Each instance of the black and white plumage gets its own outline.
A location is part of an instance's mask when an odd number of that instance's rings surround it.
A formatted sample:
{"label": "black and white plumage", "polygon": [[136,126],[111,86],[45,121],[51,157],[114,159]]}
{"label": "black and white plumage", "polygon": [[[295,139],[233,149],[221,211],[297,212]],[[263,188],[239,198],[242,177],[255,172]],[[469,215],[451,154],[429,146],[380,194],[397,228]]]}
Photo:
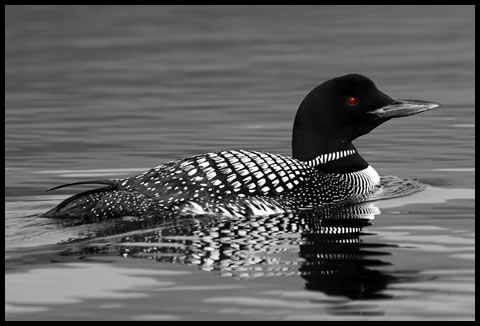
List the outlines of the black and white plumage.
{"label": "black and white plumage", "polygon": [[[342,201],[349,197],[371,191],[379,181],[378,174],[370,167],[364,170],[347,174],[327,174],[320,171],[304,162],[281,155],[255,151],[233,150],[206,154],[171,162],[160,166],[133,178],[123,180],[120,185],[127,191],[136,191],[148,193],[155,198],[157,203],[167,209],[180,209],[206,213],[217,213],[231,215],[251,215],[283,212],[285,206],[290,207],[321,206],[327,203]],[[157,186],[163,182],[162,187]]]}
{"label": "black and white plumage", "polygon": [[379,91],[369,79],[360,75],[347,75],[327,81],[310,92],[301,104],[295,119],[292,142],[293,157],[257,151],[233,150],[205,154],[166,163],[133,177],[123,179],[96,181],[107,186],[71,196],[43,216],[59,216],[82,217],[92,221],[124,216],[154,217],[164,216],[166,212],[219,214],[233,216],[257,215],[282,213],[289,209],[320,206],[346,201],[373,191],[378,184],[380,179],[377,173],[358,153],[351,141],[369,131],[390,118],[415,114],[439,106],[430,102],[408,100],[404,101],[395,100]]}

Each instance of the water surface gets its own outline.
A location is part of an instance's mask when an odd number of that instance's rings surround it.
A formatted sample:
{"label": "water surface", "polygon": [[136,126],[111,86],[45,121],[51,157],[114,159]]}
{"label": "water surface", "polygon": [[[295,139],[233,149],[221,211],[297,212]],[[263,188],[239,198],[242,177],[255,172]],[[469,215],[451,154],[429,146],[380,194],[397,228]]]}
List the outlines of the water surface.
{"label": "water surface", "polygon": [[[215,319],[359,320],[408,319],[421,320],[474,319],[475,270],[474,193],[475,161],[474,6],[397,7],[387,6],[336,6],[296,7],[233,6],[29,7],[6,6],[5,35],[5,303],[6,319],[132,319],[136,320]],[[45,194],[45,189],[67,182],[132,175],[172,159],[226,149],[262,150],[289,155],[292,123],[298,105],[309,90],[329,78],[353,72],[372,78],[380,89],[393,97],[429,100],[441,103],[443,107],[417,116],[390,121],[355,142],[363,157],[381,174],[417,178],[430,187],[412,196],[368,203],[369,214],[348,211],[330,215],[277,216],[238,221],[199,218],[139,225],[127,220],[85,226],[60,224],[37,216],[82,187]],[[327,233],[339,226],[351,229],[338,233]]]}

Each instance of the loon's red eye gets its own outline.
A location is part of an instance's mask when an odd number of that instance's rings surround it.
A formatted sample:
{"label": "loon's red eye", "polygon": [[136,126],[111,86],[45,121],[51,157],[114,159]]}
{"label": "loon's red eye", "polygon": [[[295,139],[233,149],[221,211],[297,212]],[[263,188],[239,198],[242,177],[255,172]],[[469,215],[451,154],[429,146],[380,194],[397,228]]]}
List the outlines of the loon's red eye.
{"label": "loon's red eye", "polygon": [[356,106],[359,102],[355,97],[352,97],[348,98],[348,101],[349,105],[354,106]]}

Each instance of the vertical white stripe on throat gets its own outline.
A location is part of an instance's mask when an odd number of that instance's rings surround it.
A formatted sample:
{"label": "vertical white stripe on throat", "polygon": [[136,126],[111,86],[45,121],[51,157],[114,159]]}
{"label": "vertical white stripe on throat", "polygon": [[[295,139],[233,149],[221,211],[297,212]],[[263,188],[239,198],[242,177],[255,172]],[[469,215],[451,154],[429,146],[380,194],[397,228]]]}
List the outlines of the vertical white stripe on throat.
{"label": "vertical white stripe on throat", "polygon": [[306,162],[306,164],[312,167],[318,166],[318,165],[327,163],[344,157],[355,154],[357,150],[344,150],[342,151],[338,151],[336,152],[323,154],[318,156],[313,159]]}
{"label": "vertical white stripe on throat", "polygon": [[370,165],[365,169],[361,171],[363,171],[363,172],[366,176],[374,185],[378,185],[380,182],[380,177],[375,169]]}
{"label": "vertical white stripe on throat", "polygon": [[353,191],[355,195],[362,195],[368,193],[373,190],[376,186],[380,184],[380,177],[377,172],[373,167],[369,165],[368,167],[364,169],[359,171],[341,174],[335,174],[340,178],[344,180],[348,185],[352,185]]}

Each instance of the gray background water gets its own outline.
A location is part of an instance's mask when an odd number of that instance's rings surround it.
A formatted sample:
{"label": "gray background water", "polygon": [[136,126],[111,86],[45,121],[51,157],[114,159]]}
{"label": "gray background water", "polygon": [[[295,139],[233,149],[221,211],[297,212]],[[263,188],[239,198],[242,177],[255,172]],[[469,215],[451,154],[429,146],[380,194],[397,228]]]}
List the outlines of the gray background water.
{"label": "gray background water", "polygon": [[[107,7],[6,6],[5,20],[5,141],[6,247],[37,245],[38,239],[29,238],[16,218],[28,212],[36,215],[47,207],[28,206],[43,198],[45,189],[67,182],[133,174],[172,159],[212,151],[237,148],[269,151],[289,155],[292,123],[297,106],[309,90],[327,79],[347,73],[361,73],[373,79],[381,90],[394,97],[430,100],[441,103],[441,108],[418,116],[391,121],[355,142],[362,155],[383,175],[390,174],[417,178],[444,191],[444,201],[424,199],[425,204],[408,209],[406,215],[381,215],[369,230],[385,241],[407,246],[413,243],[425,250],[393,254],[395,267],[401,269],[413,266],[428,273],[452,275],[435,283],[419,284],[426,293],[414,288],[400,296],[404,306],[393,300],[384,309],[387,318],[474,318],[474,201],[471,194],[474,188],[475,69],[475,15],[473,6],[128,6]],[[248,306],[248,302],[258,305],[259,299],[242,300],[247,293],[228,289],[233,307],[227,307],[225,318],[301,318],[324,319],[351,314],[320,312],[292,296],[304,315],[298,315],[294,305],[283,304],[273,300],[261,301],[265,309]],[[178,302],[187,301],[190,308],[178,315],[184,318],[219,318],[216,313],[190,293],[178,294]],[[261,278],[249,283],[239,283],[244,290],[250,288],[301,291],[302,285],[282,278],[265,280]],[[6,296],[12,318],[32,318],[32,310],[23,311],[16,306],[29,301],[10,297]],[[212,276],[186,269],[193,274],[189,286],[193,288]],[[176,312],[159,316],[145,310],[138,318],[178,318]],[[51,308],[36,318],[61,318],[58,309]],[[414,305],[426,300],[432,303],[429,307],[419,311]],[[86,309],[91,302],[86,298],[77,310]],[[164,302],[162,311],[177,311]],[[144,301],[130,303],[134,312]],[[456,307],[456,314],[446,313],[447,307]],[[109,318],[98,311],[92,317]],[[446,284],[454,284],[458,292],[452,291]],[[85,298],[95,297],[93,288]],[[66,188],[63,194],[74,191]]]}

